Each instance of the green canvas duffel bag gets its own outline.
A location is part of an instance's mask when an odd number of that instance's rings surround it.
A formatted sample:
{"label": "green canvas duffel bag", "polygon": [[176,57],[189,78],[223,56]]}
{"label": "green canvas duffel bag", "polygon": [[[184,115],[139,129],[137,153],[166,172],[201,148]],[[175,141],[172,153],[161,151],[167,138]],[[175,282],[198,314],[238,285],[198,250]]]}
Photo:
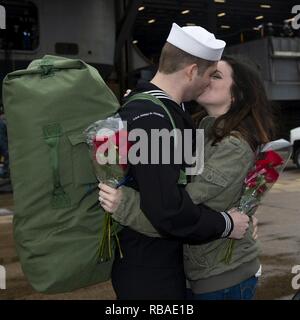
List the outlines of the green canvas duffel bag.
{"label": "green canvas duffel bag", "polygon": [[94,173],[83,131],[93,122],[113,115],[120,107],[116,98],[103,81],[97,70],[82,61],[46,55],[43,59],[33,61],[26,70],[15,71],[7,75],[3,84],[3,102],[7,120],[11,173],[14,195],[15,213],[13,223],[16,248],[24,273],[32,287],[39,292],[50,293],[66,292],[82,287],[108,280],[110,276],[112,260],[104,263],[98,262],[98,253],[101,227],[104,215],[98,200],[97,180]]}

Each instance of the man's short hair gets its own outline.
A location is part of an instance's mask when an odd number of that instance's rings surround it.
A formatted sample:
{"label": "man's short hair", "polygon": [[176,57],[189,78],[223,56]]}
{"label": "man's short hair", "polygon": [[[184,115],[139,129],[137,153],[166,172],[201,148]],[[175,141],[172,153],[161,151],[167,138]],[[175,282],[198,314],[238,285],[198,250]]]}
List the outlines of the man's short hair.
{"label": "man's short hair", "polygon": [[166,43],[163,48],[160,56],[159,65],[159,72],[166,74],[171,74],[176,72],[184,68],[189,65],[193,64],[197,64],[198,68],[198,73],[203,74],[206,70],[209,67],[215,63],[214,61],[209,61],[192,55],[182,50],[167,42]]}

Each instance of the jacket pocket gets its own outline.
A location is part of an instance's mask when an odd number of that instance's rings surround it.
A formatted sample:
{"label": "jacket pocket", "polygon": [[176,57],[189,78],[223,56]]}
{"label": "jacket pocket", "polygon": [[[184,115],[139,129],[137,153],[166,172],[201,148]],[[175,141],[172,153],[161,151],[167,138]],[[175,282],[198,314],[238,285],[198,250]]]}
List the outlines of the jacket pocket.
{"label": "jacket pocket", "polygon": [[206,164],[204,170],[200,175],[194,177],[193,181],[187,185],[186,190],[189,194],[190,197],[195,204],[204,203],[210,200],[215,198],[228,186],[229,180],[226,176],[216,169]]}
{"label": "jacket pocket", "polygon": [[224,251],[225,245],[226,240],[222,239],[218,239],[209,243],[201,245],[184,245],[184,255],[185,269],[186,275],[189,280],[196,280],[206,278],[210,276],[212,271],[217,267],[221,265],[222,255]]}
{"label": "jacket pocket", "polygon": [[184,245],[184,265],[186,277],[189,280],[198,280],[199,278],[199,274],[201,274],[206,271],[209,267],[208,262],[201,249],[201,246],[191,245]]}
{"label": "jacket pocket", "polygon": [[202,173],[201,174],[202,178],[208,182],[209,183],[218,185],[222,187],[226,187],[228,184],[228,180],[225,176],[224,174],[223,174],[218,170],[208,165],[206,165]]}

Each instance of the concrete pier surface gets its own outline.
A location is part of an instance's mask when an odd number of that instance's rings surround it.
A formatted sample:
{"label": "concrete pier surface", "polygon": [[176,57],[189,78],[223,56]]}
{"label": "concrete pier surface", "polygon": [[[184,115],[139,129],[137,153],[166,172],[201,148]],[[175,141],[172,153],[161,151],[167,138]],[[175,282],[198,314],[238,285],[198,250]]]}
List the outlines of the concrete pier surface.
{"label": "concrete pier surface", "polygon": [[[295,168],[294,164],[290,164],[264,200],[257,212],[257,216],[259,220],[259,240],[261,244],[261,250],[262,273],[257,291],[256,298],[260,300],[271,299],[290,299],[297,292],[292,286],[292,279],[296,276],[292,272],[293,267],[300,264],[300,170]],[[11,194],[0,194],[1,199],[0,222],[0,264],[6,268],[7,277],[6,290],[0,290],[0,299],[12,299],[33,300],[40,299],[44,300],[55,299],[115,299],[115,295],[111,286],[110,282],[103,283],[86,288],[80,289],[70,293],[51,295],[47,295],[36,293],[30,286],[23,273],[15,251],[12,228],[12,214],[8,211],[13,211],[13,203]]]}

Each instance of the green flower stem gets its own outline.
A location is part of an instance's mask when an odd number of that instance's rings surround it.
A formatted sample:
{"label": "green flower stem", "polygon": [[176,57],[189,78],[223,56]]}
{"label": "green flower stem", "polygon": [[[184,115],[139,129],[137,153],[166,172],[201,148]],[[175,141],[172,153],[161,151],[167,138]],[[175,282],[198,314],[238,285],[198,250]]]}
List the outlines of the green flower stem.
{"label": "green flower stem", "polygon": [[107,252],[109,249],[107,243],[107,235],[109,231],[109,226],[108,226],[110,215],[107,213],[105,213],[104,220],[103,231],[102,238],[100,244],[99,257],[101,262],[107,261],[109,258],[109,252]]}
{"label": "green flower stem", "polygon": [[226,246],[225,253],[223,257],[222,262],[224,262],[226,264],[230,264],[232,258],[233,252],[234,247],[235,243],[234,239],[228,239]]}
{"label": "green flower stem", "polygon": [[120,257],[123,258],[123,255],[118,235],[117,236],[116,224],[114,224],[110,214],[106,212],[105,213],[103,228],[103,233],[100,241],[99,252],[99,258],[101,262],[104,262],[109,260],[112,258],[113,254],[112,250],[113,248],[112,237],[115,241],[119,251]]}
{"label": "green flower stem", "polygon": [[111,215],[106,213],[108,216],[108,235],[107,233],[108,241],[108,247],[109,256],[110,260],[112,256],[111,243]]}
{"label": "green flower stem", "polygon": [[119,238],[116,232],[115,236],[117,244],[119,250],[120,258],[123,258],[123,253],[121,249]]}
{"label": "green flower stem", "polygon": [[120,258],[123,258],[123,252],[122,252],[120,243],[119,238],[117,232],[117,224],[113,224],[113,229],[112,236],[114,236],[116,241],[117,246],[119,251]]}
{"label": "green flower stem", "polygon": [[99,252],[99,257],[102,262],[104,259],[103,255],[104,253],[105,240],[106,228],[106,217],[105,215],[104,221],[103,232],[102,237],[100,241]]}

